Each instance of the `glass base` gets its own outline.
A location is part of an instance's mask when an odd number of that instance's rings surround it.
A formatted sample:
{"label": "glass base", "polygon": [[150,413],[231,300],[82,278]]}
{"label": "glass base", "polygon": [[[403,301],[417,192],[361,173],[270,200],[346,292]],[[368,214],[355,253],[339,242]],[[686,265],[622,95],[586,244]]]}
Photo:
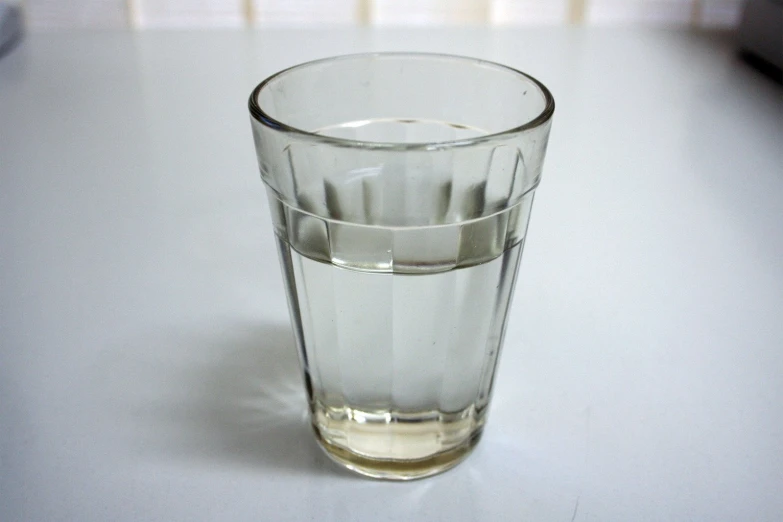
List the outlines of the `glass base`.
{"label": "glass base", "polygon": [[313,426],[316,438],[320,446],[331,460],[344,467],[359,474],[376,479],[404,481],[420,479],[441,473],[452,468],[464,460],[471,452],[481,438],[482,429],[477,430],[461,444],[444,451],[422,459],[380,459],[372,458],[356,453],[345,448],[329,442],[321,434],[317,427]]}

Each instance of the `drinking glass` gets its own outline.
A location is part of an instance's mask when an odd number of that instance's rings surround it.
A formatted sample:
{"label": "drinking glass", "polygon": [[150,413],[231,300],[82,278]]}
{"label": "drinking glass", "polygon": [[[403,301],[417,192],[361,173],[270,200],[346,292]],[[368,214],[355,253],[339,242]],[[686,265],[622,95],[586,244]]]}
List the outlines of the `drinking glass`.
{"label": "drinking glass", "polygon": [[372,477],[404,480],[424,477],[449,469],[467,456],[478,441],[484,427],[534,195],[540,178],[555,101],[541,82],[513,68],[477,59],[437,54],[383,53],[336,57],[298,65],[271,76],[255,88],[248,103],[260,171],[267,192],[315,437],[330,458],[350,469]]}

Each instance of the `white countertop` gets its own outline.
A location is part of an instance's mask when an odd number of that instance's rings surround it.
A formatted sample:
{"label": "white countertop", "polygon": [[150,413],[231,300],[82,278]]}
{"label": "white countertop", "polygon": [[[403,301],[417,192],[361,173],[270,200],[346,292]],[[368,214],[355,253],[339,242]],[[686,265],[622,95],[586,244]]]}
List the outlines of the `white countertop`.
{"label": "white countertop", "polygon": [[[446,30],[321,30],[34,34],[0,62],[0,521],[382,520],[693,521],[783,521],[783,89],[737,61],[730,36],[669,31],[586,29]],[[487,430],[474,456],[439,477],[403,484],[371,481],[340,471],[318,450],[304,419],[305,404],[265,198],[255,162],[246,101],[253,85],[282,67],[316,57],[371,50],[443,51],[497,60],[530,72],[552,88],[557,106],[543,183],[538,191]]]}

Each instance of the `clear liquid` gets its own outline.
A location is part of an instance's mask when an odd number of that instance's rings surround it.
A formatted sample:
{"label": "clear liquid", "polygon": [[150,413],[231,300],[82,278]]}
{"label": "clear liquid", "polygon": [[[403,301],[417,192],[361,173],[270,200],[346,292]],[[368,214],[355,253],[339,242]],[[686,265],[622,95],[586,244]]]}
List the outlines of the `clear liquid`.
{"label": "clear liquid", "polygon": [[529,201],[503,212],[468,222],[444,226],[401,228],[356,226],[303,215],[288,207],[279,212],[286,216],[285,234],[277,235],[287,286],[287,291],[305,375],[313,425],[319,442],[332,458],[354,470],[371,476],[402,479],[423,477],[450,468],[468,454],[480,437],[486,414],[529,211]]}

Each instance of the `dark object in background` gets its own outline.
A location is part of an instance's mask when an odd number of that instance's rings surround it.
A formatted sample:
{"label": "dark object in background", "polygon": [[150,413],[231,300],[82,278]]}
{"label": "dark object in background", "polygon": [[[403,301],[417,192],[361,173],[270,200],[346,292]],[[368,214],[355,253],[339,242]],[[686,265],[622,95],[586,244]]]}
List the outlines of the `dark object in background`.
{"label": "dark object in background", "polygon": [[739,30],[739,39],[741,56],[748,63],[779,82],[783,84],[783,0],[747,0],[742,20]]}
{"label": "dark object in background", "polygon": [[20,10],[18,6],[4,3],[0,3],[0,58],[9,51],[21,40],[22,32],[22,19]]}

